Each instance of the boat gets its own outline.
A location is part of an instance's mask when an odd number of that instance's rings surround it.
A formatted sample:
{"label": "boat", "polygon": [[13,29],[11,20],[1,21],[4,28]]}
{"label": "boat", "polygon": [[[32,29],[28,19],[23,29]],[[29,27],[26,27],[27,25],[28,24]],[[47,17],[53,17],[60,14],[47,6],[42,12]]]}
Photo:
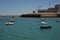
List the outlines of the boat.
{"label": "boat", "polygon": [[13,25],[15,23],[13,22],[7,22],[4,24],[9,25]]}
{"label": "boat", "polygon": [[56,22],[60,22],[60,21],[56,21]]}
{"label": "boat", "polygon": [[7,25],[13,25],[14,24],[14,20],[11,20],[5,23]]}
{"label": "boat", "polygon": [[47,22],[41,22],[40,28],[43,29],[50,29],[51,28],[50,24],[49,26]]}

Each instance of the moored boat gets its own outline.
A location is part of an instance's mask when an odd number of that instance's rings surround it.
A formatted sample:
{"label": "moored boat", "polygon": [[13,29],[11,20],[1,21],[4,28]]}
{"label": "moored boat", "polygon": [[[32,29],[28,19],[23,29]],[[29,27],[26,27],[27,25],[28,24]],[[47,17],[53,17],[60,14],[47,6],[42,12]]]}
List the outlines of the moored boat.
{"label": "moored boat", "polygon": [[11,21],[4,23],[7,25],[13,25],[14,24],[14,20],[9,20]]}
{"label": "moored boat", "polygon": [[43,29],[50,29],[51,27],[52,26],[48,25],[48,23],[43,21],[44,22],[41,22],[40,28]]}
{"label": "moored boat", "polygon": [[15,23],[13,22],[7,22],[4,24],[9,25],[13,25]]}

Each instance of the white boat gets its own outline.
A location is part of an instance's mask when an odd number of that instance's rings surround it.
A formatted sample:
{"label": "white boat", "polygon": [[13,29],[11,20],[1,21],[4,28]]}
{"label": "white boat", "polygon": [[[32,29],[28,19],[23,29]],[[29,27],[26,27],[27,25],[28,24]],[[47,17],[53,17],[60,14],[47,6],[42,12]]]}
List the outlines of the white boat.
{"label": "white boat", "polygon": [[13,25],[15,23],[13,22],[7,22],[4,24],[9,25]]}
{"label": "white boat", "polygon": [[49,25],[47,24],[49,23],[42,21],[40,27],[42,29],[50,29],[52,27]]}
{"label": "white boat", "polygon": [[4,23],[7,25],[13,25],[14,24],[14,20],[9,20],[11,21]]}

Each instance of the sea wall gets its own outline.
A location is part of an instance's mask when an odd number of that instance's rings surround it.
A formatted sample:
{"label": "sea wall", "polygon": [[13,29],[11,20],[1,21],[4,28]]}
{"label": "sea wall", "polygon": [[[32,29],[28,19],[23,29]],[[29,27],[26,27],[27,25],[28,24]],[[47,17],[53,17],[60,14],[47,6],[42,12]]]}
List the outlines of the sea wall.
{"label": "sea wall", "polygon": [[23,14],[19,17],[31,17],[40,18],[42,16],[39,14]]}
{"label": "sea wall", "polygon": [[22,17],[27,17],[32,18],[30,17],[35,18],[60,18],[60,14],[48,14],[50,15],[46,14],[42,14],[44,15],[38,14],[23,14],[19,16]]}

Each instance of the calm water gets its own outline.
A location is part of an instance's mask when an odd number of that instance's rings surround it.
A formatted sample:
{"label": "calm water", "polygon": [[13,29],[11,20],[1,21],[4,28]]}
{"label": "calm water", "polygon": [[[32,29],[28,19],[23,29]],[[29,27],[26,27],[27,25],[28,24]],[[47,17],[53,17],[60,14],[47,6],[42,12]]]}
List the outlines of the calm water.
{"label": "calm water", "polygon": [[[60,40],[60,22],[56,22],[56,20],[60,20],[60,19],[56,18],[58,19],[54,19],[50,18],[51,19],[45,18],[47,19],[41,18],[17,18],[13,20],[15,20],[15,24],[14,25],[10,25],[10,26],[5,25],[5,22],[10,20],[12,18],[0,18],[0,40]],[[49,23],[48,24],[52,26],[52,28],[50,29],[44,29],[42,30],[40,29],[40,25],[41,19],[47,20],[45,21]]]}

